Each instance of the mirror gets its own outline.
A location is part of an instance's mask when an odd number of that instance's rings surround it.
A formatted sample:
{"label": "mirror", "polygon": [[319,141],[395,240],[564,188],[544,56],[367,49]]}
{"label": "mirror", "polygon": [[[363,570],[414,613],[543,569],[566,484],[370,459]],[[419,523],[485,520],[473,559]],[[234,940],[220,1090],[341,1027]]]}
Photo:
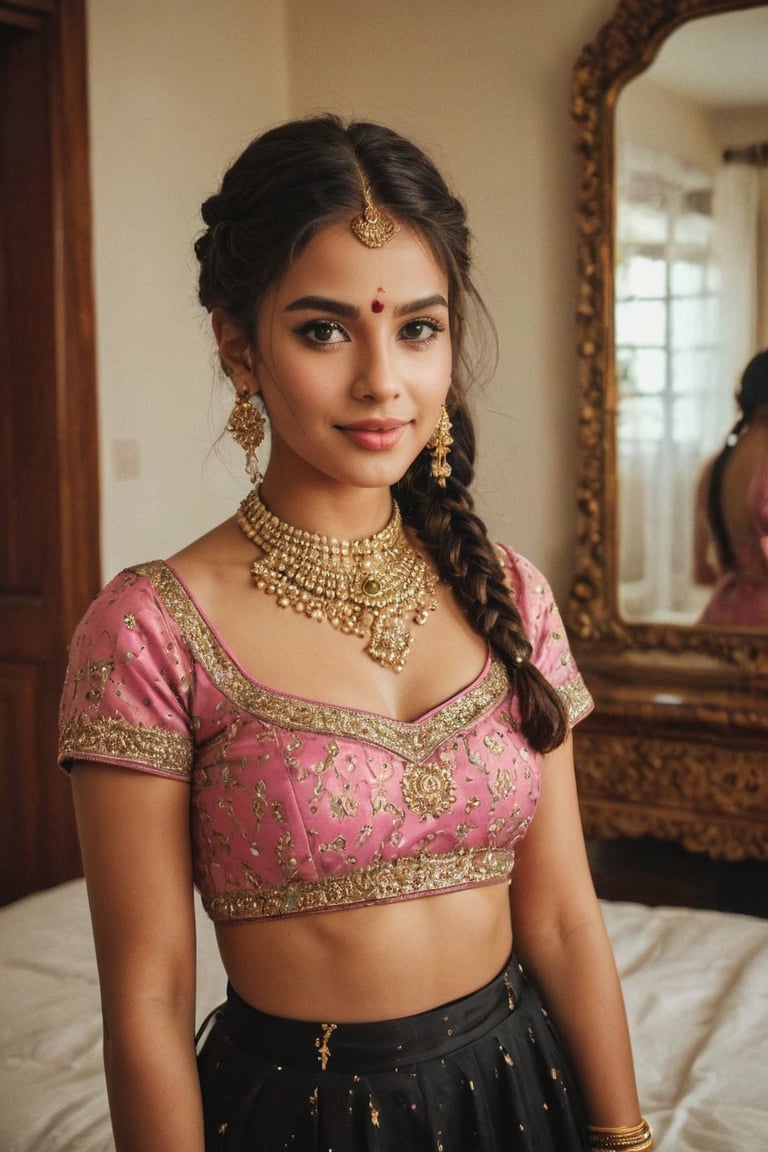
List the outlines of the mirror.
{"label": "mirror", "polygon": [[[619,568],[619,607],[623,618],[697,624],[704,614],[728,624],[738,619],[760,629],[768,626],[757,582],[734,577],[718,589],[718,550],[708,522],[706,472],[740,413],[734,399],[743,369],[758,351],[768,347],[768,139],[768,7],[716,14],[688,22],[668,36],[650,66],[621,90],[616,107],[615,257],[614,290]],[[729,515],[747,535],[739,567],[762,572],[768,601],[768,579],[743,492],[731,479]],[[757,438],[755,429],[739,448],[740,461]]]}
{"label": "mirror", "polygon": [[[576,569],[567,615],[574,652],[597,703],[595,712],[576,732],[580,794],[586,833],[595,837],[651,834],[721,858],[768,857],[768,630],[697,626],[695,606],[682,614],[673,606],[632,608],[629,586],[634,576],[628,556],[637,501],[625,475],[621,487],[622,437],[631,421],[626,349],[617,338],[617,264],[624,254],[618,239],[619,178],[626,182],[626,166],[650,141],[636,140],[638,152],[631,153],[618,135],[653,78],[655,60],[663,67],[665,45],[674,52],[675,40],[728,13],[755,18],[755,39],[765,44],[766,5],[736,0],[621,0],[612,19],[583,51],[574,70],[572,96],[579,174],[577,210],[579,291],[577,316],[580,402]],[[700,218],[708,200],[698,182],[698,165],[677,159],[659,171],[665,182],[677,181],[680,196],[690,210],[683,237],[688,254],[707,237]],[[652,145],[670,128],[671,111],[643,116]],[[735,379],[725,380],[725,434],[728,430]],[[628,191],[643,191],[642,172]],[[711,62],[710,72],[724,74],[722,62]],[[658,515],[673,501],[669,489]],[[672,65],[673,78],[680,80],[681,65]],[[679,503],[693,504],[692,490]],[[693,51],[683,38],[684,56]]]}

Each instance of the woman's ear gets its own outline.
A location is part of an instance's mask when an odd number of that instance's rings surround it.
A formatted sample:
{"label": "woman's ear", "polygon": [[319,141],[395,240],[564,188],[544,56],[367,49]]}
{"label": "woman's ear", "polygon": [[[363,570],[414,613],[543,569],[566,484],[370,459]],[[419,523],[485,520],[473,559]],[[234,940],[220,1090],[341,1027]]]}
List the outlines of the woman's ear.
{"label": "woman's ear", "polygon": [[235,323],[223,308],[214,308],[211,315],[213,329],[223,370],[235,385],[239,393],[245,388],[252,391],[255,382],[253,376],[253,351],[247,335],[241,327]]}

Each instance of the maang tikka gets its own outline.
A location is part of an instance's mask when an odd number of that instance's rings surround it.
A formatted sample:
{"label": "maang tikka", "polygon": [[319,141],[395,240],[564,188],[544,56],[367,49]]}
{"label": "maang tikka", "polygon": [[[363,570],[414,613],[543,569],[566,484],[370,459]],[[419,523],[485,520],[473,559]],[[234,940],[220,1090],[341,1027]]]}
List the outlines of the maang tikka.
{"label": "maang tikka", "polygon": [[373,200],[370,187],[365,177],[361,172],[360,176],[362,188],[363,204],[363,212],[352,219],[351,224],[352,231],[362,244],[370,248],[379,248],[386,244],[399,230],[399,225],[388,215],[376,206]]}
{"label": "maang tikka", "polygon": [[264,439],[265,419],[253,402],[252,393],[245,387],[237,396],[227,427],[236,443],[244,450],[246,457],[246,471],[253,485],[259,484],[261,477],[257,452]]}
{"label": "maang tikka", "polygon": [[445,488],[447,479],[453,470],[448,462],[448,454],[453,441],[451,433],[452,425],[446,406],[442,405],[441,414],[435,429],[426,445],[431,455],[430,471],[440,487]]}

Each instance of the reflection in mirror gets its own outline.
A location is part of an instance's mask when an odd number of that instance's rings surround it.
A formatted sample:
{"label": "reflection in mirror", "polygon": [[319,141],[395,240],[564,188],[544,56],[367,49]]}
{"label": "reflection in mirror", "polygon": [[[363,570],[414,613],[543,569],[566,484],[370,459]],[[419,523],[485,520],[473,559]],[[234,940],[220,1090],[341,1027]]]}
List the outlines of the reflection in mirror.
{"label": "reflection in mirror", "polygon": [[[755,326],[751,342],[725,362],[726,330],[750,314],[745,302],[727,313],[721,305],[752,279],[733,239],[721,258],[719,202],[734,167],[723,156],[767,141],[768,71],[765,66],[768,4],[744,0],[619,0],[613,16],[581,53],[573,73],[572,113],[577,127],[579,288],[577,318],[580,402],[576,565],[566,619],[575,655],[597,707],[574,734],[581,813],[588,837],[654,836],[715,857],[768,859],[768,628],[696,623],[711,588],[692,593],[693,507],[697,468],[719,447],[735,420],[734,388],[756,341],[768,346],[768,332]],[[739,103],[715,110],[682,84],[699,59],[709,77],[736,84]],[[723,56],[733,18],[742,18],[748,31],[734,71]],[[763,234],[753,307],[766,325],[766,238]],[[750,57],[756,57],[757,99],[746,94]],[[764,170],[748,164],[750,180],[765,180]],[[662,72],[672,52],[672,79]],[[765,155],[759,147],[743,161]]]}
{"label": "reflection in mirror", "polygon": [[[615,362],[617,396],[618,552],[619,612],[625,620],[691,625],[700,621],[723,574],[723,550],[708,531],[708,486],[711,465],[740,413],[735,400],[742,372],[757,350],[768,346],[768,73],[764,58],[768,35],[768,7],[714,15],[684,25],[666,39],[653,65],[623,88],[616,110]],[[768,617],[755,618],[747,610],[728,619],[709,617],[709,623],[768,627]],[[768,597],[768,559],[758,547],[751,554]],[[727,465],[732,500],[737,456]],[[735,516],[743,528],[746,495]],[[755,525],[751,519],[746,531],[755,540]]]}

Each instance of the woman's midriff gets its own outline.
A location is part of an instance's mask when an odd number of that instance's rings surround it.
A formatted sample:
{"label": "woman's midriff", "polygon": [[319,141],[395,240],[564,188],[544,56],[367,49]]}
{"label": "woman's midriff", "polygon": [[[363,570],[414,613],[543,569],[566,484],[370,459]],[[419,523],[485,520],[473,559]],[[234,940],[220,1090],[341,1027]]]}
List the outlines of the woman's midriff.
{"label": "woman's midriff", "polygon": [[462,997],[486,984],[502,970],[510,954],[512,942],[507,882],[498,883],[455,892],[387,904],[265,921],[250,921],[216,926],[219,946],[228,977],[241,998],[261,1011],[290,1018],[341,1023],[391,1019],[418,1013]]}

